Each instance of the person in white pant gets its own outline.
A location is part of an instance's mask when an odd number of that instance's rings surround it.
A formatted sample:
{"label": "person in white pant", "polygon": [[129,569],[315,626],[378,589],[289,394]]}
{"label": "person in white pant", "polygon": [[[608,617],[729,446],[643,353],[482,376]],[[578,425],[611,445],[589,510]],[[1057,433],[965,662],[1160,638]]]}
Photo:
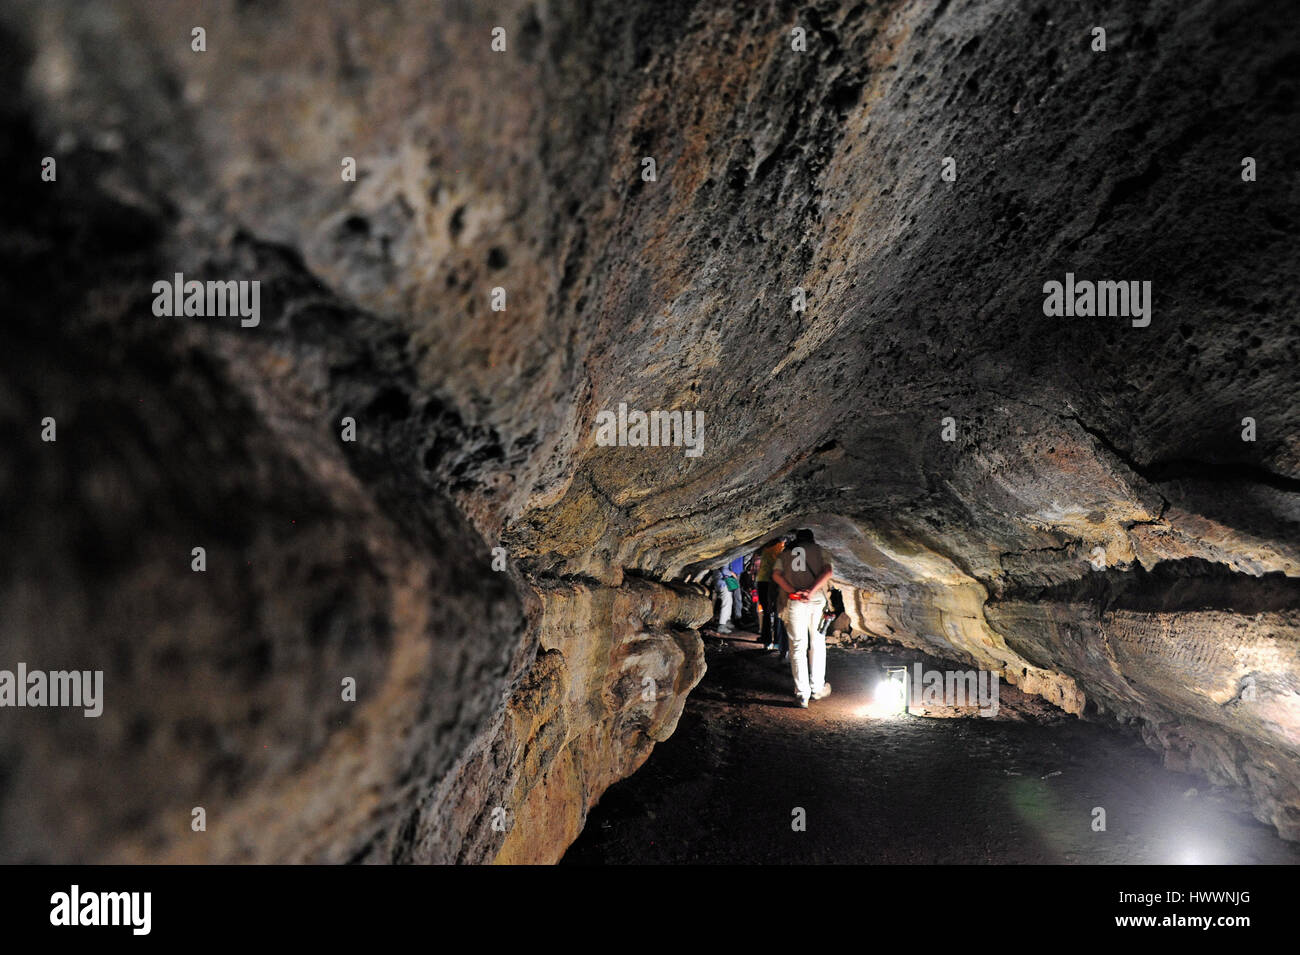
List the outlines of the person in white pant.
{"label": "person in white pant", "polygon": [[730,574],[727,568],[722,568],[715,572],[715,587],[720,599],[720,606],[718,620],[718,633],[730,633],[734,630],[731,624],[734,596],[735,604],[739,603],[739,591],[733,591],[728,587],[727,578]]}
{"label": "person in white pant", "polygon": [[826,659],[825,636],[819,628],[827,598],[825,588],[832,574],[832,565],[815,541],[811,530],[804,529],[797,532],[793,546],[779,556],[771,577],[783,594],[782,619],[788,631],[792,674],[796,697],[801,707],[807,707],[809,700],[819,700],[830,694],[831,688],[825,681],[825,665]]}

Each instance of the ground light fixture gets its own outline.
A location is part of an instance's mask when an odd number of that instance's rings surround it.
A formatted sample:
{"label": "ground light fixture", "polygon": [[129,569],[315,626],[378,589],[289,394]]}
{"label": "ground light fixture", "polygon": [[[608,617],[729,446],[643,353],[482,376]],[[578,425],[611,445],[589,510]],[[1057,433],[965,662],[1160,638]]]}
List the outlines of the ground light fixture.
{"label": "ground light fixture", "polygon": [[908,673],[906,666],[885,667],[881,679],[877,682],[868,711],[869,715],[884,718],[892,717],[907,713],[909,704]]}

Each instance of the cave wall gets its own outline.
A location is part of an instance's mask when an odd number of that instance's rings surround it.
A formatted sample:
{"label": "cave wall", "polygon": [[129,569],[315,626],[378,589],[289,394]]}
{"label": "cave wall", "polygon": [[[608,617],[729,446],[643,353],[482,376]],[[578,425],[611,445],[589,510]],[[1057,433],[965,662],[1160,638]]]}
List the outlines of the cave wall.
{"label": "cave wall", "polygon": [[[0,724],[0,842],[8,859],[554,861],[581,826],[588,806],[670,732],[703,664],[695,634],[708,600],[672,584],[785,527],[812,525],[833,553],[867,628],[978,663],[1072,711],[1136,721],[1169,761],[1248,788],[1260,817],[1299,837],[1297,602],[1300,453],[1295,392],[1298,182],[1285,170],[1300,141],[1295,111],[1300,26],[1282,5],[1253,2],[1052,3],[1046,2],[445,2],[15,2],[0,13],[6,80],[4,160],[33,183],[0,199],[8,324],[0,418],[12,454],[0,467],[6,501],[0,627],[6,659],[105,669],[112,704],[100,722],[25,712]],[[174,274],[263,282],[261,325],[154,318],[149,286]],[[1153,324],[1043,316],[1042,283],[1066,274],[1153,282]],[[705,413],[704,453],[597,445],[595,416],[618,405]],[[208,540],[211,568],[196,582],[187,555]],[[59,418],[58,444],[37,441],[43,415]],[[357,704],[338,700],[341,676],[359,679]],[[37,180],[44,155],[59,158],[57,183]],[[194,805],[209,806],[208,832],[189,829]],[[1241,156],[1258,160],[1259,181],[1241,182]],[[1096,24],[1107,27],[1108,52],[1088,49]],[[339,421],[357,419],[357,443],[339,441]],[[1243,416],[1257,420],[1257,440],[1239,440]],[[492,27],[507,29],[507,51],[490,49]],[[957,159],[957,182],[941,179],[942,157]],[[342,181],[342,157],[357,159],[357,181]]]}

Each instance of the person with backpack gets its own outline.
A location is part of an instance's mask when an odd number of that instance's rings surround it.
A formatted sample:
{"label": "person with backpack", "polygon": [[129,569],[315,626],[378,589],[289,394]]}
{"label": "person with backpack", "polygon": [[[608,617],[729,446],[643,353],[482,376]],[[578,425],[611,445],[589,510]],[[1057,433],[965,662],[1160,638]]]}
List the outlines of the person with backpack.
{"label": "person with backpack", "polygon": [[824,678],[826,657],[825,638],[820,625],[827,599],[825,589],[833,570],[831,563],[815,540],[811,529],[800,529],[795,536],[794,545],[779,556],[773,568],[772,579],[781,591],[782,615],[789,635],[791,667],[796,700],[800,707],[806,708],[810,700],[822,699],[830,694],[831,688]]}
{"label": "person with backpack", "polygon": [[729,634],[733,632],[733,609],[737,620],[740,608],[739,581],[729,565],[718,569],[715,573],[715,589],[719,597],[718,634]]}

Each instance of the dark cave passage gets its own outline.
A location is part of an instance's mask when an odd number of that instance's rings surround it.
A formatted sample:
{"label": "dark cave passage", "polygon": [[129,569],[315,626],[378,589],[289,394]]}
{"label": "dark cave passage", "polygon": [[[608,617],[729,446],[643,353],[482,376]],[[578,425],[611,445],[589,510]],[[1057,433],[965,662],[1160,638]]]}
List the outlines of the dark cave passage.
{"label": "dark cave passage", "polygon": [[[591,812],[585,829],[563,858],[565,864],[676,863],[807,864],[821,863],[1296,864],[1300,849],[1251,817],[1241,793],[1208,786],[1203,777],[1168,771],[1136,735],[1110,724],[1082,721],[1004,683],[995,717],[871,716],[872,692],[884,667],[923,661],[920,654],[879,642],[867,647],[828,647],[828,678],[835,692],[803,711],[790,703],[788,666],[740,633],[737,640],[709,640],[707,675],[689,699],[675,735],[655,748],[639,772],[609,788]],[[1093,828],[1099,806],[1105,810],[1105,831]],[[795,813],[802,808],[807,828],[796,832]],[[925,657],[925,667],[958,667]]]}
{"label": "dark cave passage", "polygon": [[[1296,402],[1300,20],[1289,5],[1252,0],[1163,0],[1098,8],[1040,0],[791,4],[617,0],[179,4],[140,0],[20,0],[0,6],[0,163],[16,186],[0,197],[0,298],[8,304],[0,377],[0,863],[1080,862],[1300,862],[1300,402]],[[805,528],[825,547],[853,629],[891,642],[840,644],[805,679],[737,630],[725,644],[707,630],[718,565]],[[916,662],[1002,678],[996,716],[884,717],[870,709],[882,665]],[[28,671],[102,676],[105,708],[94,718],[18,694]],[[1131,316],[1091,307],[1103,286],[1144,300]],[[1102,16],[1111,47],[1091,46]]]}

